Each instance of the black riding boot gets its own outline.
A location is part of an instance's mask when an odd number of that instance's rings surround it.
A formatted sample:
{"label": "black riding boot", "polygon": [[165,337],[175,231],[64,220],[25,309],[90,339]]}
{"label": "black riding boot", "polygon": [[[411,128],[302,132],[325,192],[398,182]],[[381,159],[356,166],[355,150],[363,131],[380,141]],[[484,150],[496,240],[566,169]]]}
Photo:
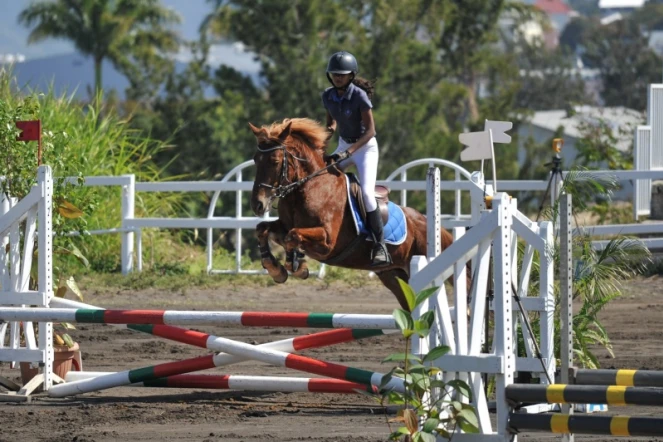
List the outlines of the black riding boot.
{"label": "black riding boot", "polygon": [[384,238],[384,228],[382,219],[379,208],[371,212],[367,212],[367,228],[371,231],[375,243],[373,247],[372,256],[372,267],[380,267],[390,265],[392,261],[386,246]]}

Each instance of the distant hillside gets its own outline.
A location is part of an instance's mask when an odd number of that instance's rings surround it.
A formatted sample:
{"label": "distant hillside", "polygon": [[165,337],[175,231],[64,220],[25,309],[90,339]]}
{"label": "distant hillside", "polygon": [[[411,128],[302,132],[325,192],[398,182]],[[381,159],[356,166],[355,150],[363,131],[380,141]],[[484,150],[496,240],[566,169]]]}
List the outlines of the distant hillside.
{"label": "distant hillside", "polygon": [[[22,62],[14,64],[14,70],[21,86],[27,86],[44,91],[52,82],[56,93],[75,92],[77,97],[84,98],[88,97],[88,87],[93,88],[94,72],[92,60],[76,54],[73,44],[66,40],[50,38],[31,45],[26,44],[31,30],[17,23],[19,14],[29,3],[23,0],[0,0],[2,11],[0,15],[0,67],[3,60],[19,58]],[[211,12],[213,6],[208,0],[161,0],[162,4],[178,12],[182,18],[182,23],[174,27],[185,40],[196,40],[198,36],[198,29],[205,16]],[[215,46],[209,57],[210,65],[216,67],[222,63],[251,76],[258,85],[258,64],[254,62],[251,55],[243,52],[231,44]],[[103,66],[103,85],[105,90],[115,90],[123,97],[128,81],[108,63]],[[182,70],[190,57],[184,54],[178,57],[177,69]]]}
{"label": "distant hillside", "polygon": [[[55,55],[71,53],[75,51],[72,43],[66,40],[50,38],[35,44],[27,45],[28,36],[31,30],[18,23],[18,17],[21,11],[30,3],[26,0],[0,0],[1,7],[0,20],[0,54],[20,54],[30,60]],[[186,40],[198,40],[198,29],[205,16],[212,11],[212,4],[206,0],[160,0],[163,5],[171,8],[181,15],[182,23],[173,28]]]}
{"label": "distant hillside", "polygon": [[[47,90],[52,83],[55,94],[74,94],[79,98],[89,98],[88,89],[93,89],[94,75],[94,68],[92,59],[76,54],[65,54],[31,60],[13,64],[13,70],[20,86],[43,91]],[[249,76],[258,84],[258,66],[248,54],[237,52],[232,45],[218,46],[210,57],[210,61],[213,66],[224,64],[228,65]],[[116,70],[110,62],[104,62],[102,74],[103,87],[105,91],[115,90],[120,98],[124,98],[124,93],[129,84],[126,78]],[[186,66],[186,55],[176,62],[176,69],[181,72]]]}
{"label": "distant hillside", "polygon": [[[88,98],[88,88],[92,89],[94,80],[94,69],[92,59],[83,57],[77,54],[65,54],[31,60],[13,65],[13,70],[18,82],[19,86],[42,91],[47,90],[51,83],[56,94],[69,93],[75,93],[78,98]],[[129,84],[127,80],[106,61],[103,65],[102,75],[104,90],[115,90],[122,94]]]}

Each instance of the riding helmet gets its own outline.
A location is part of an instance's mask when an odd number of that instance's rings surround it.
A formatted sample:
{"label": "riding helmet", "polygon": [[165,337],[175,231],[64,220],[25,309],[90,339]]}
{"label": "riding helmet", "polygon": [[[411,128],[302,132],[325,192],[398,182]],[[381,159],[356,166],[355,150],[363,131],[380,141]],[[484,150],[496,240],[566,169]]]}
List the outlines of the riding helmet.
{"label": "riding helmet", "polygon": [[329,74],[349,74],[351,73],[356,75],[358,72],[358,64],[356,58],[348,52],[342,51],[333,54],[330,58],[328,64],[326,72]]}

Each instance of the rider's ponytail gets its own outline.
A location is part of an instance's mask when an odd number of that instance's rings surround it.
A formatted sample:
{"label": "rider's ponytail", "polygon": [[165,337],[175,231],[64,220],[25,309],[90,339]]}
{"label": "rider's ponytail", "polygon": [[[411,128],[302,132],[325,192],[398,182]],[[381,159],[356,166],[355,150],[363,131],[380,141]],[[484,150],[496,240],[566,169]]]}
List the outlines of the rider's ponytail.
{"label": "rider's ponytail", "polygon": [[365,91],[369,99],[373,99],[374,92],[375,88],[374,86],[375,82],[357,76],[353,79],[352,83],[356,86]]}

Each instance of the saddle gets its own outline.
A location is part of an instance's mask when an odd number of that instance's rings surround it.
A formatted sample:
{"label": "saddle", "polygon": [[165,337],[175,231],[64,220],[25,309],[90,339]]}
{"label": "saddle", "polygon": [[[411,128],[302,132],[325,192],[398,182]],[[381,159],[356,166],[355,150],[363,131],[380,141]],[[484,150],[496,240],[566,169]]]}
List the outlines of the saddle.
{"label": "saddle", "polygon": [[[366,209],[363,198],[359,181],[356,175],[352,173],[347,173],[350,183],[350,193],[352,197],[354,197],[357,203],[362,220],[366,221]],[[386,224],[389,218],[388,206],[390,189],[388,187],[380,185],[375,185],[375,193],[378,206],[384,224]]]}

